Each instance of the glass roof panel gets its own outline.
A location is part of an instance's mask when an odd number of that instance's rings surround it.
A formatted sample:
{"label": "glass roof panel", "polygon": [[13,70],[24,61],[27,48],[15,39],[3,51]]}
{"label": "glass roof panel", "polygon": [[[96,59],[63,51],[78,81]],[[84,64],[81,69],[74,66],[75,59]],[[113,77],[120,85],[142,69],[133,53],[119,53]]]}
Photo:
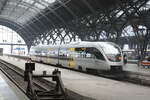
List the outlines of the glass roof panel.
{"label": "glass roof panel", "polygon": [[49,3],[53,3],[57,0],[41,0]]}
{"label": "glass roof panel", "polygon": [[31,4],[35,2],[35,0],[21,0],[24,2]]}
{"label": "glass roof panel", "polygon": [[3,10],[4,11],[2,11],[0,16],[5,16],[3,17],[8,18],[14,21],[18,21],[16,22],[23,24],[30,20],[43,10],[47,7],[54,3],[55,2],[57,1],[55,0],[8,0],[8,1]]}
{"label": "glass roof panel", "polygon": [[27,7],[29,6],[22,5],[21,4],[17,6],[25,9],[29,8]]}
{"label": "glass roof panel", "polygon": [[39,0],[38,2],[42,4],[40,5],[43,5],[47,7],[50,5],[48,4],[51,4],[55,2],[57,0]]}
{"label": "glass roof panel", "polygon": [[36,3],[33,5],[40,9],[45,9],[47,7],[38,3]]}

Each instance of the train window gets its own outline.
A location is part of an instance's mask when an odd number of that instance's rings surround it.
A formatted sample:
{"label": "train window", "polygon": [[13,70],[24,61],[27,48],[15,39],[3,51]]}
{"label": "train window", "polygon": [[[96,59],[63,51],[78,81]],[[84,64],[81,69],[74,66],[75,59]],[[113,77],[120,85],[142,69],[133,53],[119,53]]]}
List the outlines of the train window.
{"label": "train window", "polygon": [[101,46],[103,50],[106,54],[111,54],[112,55],[113,54],[114,55],[122,53],[121,52],[119,48],[119,47],[116,46],[109,43],[105,44],[101,44]]}
{"label": "train window", "polygon": [[59,55],[59,56],[63,57],[67,57],[67,49],[65,48],[61,49],[60,48]]}
{"label": "train window", "polygon": [[85,58],[86,56],[85,49],[87,48],[75,48],[75,53],[74,53],[76,58]]}
{"label": "train window", "polygon": [[35,55],[41,55],[41,51],[35,51]]}
{"label": "train window", "polygon": [[57,56],[58,56],[58,49],[54,49],[54,53],[55,51],[54,55]]}
{"label": "train window", "polygon": [[90,48],[86,48],[85,53],[86,51],[86,57],[89,58],[87,57],[94,58],[102,60],[105,60],[104,56],[102,54],[97,48],[89,47]]}
{"label": "train window", "polygon": [[49,52],[49,56],[53,57],[57,57],[58,55],[58,49],[51,49]]}
{"label": "train window", "polygon": [[104,56],[102,54],[99,50],[95,48],[95,51],[94,52],[97,59],[105,60]]}
{"label": "train window", "polygon": [[84,58],[97,59],[105,60],[104,56],[103,56],[99,50],[93,47],[89,47],[85,48],[86,47],[82,48],[84,47],[80,48],[75,48],[75,57],[78,58]]}

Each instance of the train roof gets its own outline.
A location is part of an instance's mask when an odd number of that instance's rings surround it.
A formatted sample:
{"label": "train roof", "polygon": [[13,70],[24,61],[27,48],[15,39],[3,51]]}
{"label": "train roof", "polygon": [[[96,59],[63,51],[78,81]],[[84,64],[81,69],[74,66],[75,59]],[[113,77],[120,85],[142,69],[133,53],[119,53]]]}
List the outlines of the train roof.
{"label": "train roof", "polygon": [[82,41],[83,42],[78,42],[72,43],[65,45],[62,46],[69,47],[84,47],[82,46],[86,47],[90,47],[98,45],[104,45],[110,43],[114,44],[111,42],[94,42]]}
{"label": "train roof", "polygon": [[83,41],[81,42],[73,42],[69,44],[55,45],[38,45],[31,48],[38,49],[51,48],[59,48],[60,46],[60,48],[64,47],[68,48],[75,47],[92,47],[97,45],[101,46],[107,44],[117,45],[111,42],[93,42]]}

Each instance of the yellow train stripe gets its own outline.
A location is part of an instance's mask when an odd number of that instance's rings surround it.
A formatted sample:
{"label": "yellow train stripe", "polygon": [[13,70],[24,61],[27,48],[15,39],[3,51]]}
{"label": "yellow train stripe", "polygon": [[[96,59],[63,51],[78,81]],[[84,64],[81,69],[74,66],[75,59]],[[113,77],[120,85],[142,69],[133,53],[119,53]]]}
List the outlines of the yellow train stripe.
{"label": "yellow train stripe", "polygon": [[75,50],[75,48],[69,48],[71,52],[74,52]]}
{"label": "yellow train stripe", "polygon": [[69,48],[70,52],[69,65],[70,68],[75,68],[74,53],[75,49],[76,48]]}
{"label": "yellow train stripe", "polygon": [[52,49],[53,48],[48,48],[48,56],[47,61],[50,65],[51,62],[50,53]]}

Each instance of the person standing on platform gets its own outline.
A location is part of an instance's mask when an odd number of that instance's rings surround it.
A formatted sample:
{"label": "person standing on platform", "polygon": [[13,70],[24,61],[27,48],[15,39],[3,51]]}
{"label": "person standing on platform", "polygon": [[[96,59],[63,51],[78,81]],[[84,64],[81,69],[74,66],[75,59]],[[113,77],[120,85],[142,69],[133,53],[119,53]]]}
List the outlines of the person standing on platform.
{"label": "person standing on platform", "polygon": [[125,53],[123,56],[123,61],[125,65],[127,62],[127,55]]}

